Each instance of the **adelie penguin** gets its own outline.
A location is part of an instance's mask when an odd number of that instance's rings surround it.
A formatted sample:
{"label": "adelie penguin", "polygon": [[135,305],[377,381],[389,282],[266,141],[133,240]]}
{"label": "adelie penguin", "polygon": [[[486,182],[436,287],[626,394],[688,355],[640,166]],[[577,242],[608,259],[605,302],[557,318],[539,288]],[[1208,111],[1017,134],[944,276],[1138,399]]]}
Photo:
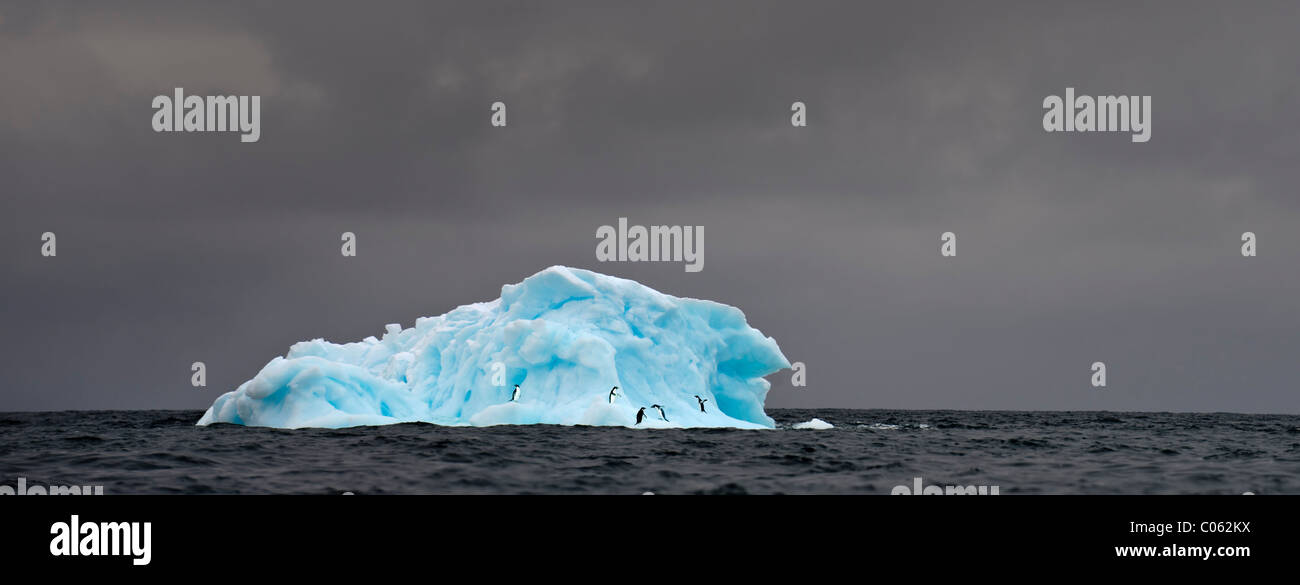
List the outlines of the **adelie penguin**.
{"label": "adelie penguin", "polygon": [[615,399],[617,395],[618,386],[614,386],[609,393],[608,400],[609,404],[614,404]]}
{"label": "adelie penguin", "polygon": [[700,408],[701,412],[707,412],[704,405],[709,400],[701,398],[697,394],[693,397],[695,397],[699,403]]}
{"label": "adelie penguin", "polygon": [[517,401],[520,395],[520,389],[517,383],[514,387],[510,401],[513,402]]}
{"label": "adelie penguin", "polygon": [[643,420],[645,416],[645,407],[641,407],[636,414],[636,424],[639,425]]}
{"label": "adelie penguin", "polygon": [[665,422],[670,422],[666,417],[663,407],[657,404],[653,404],[651,408],[654,408],[658,410],[660,414],[662,420],[667,421]]}

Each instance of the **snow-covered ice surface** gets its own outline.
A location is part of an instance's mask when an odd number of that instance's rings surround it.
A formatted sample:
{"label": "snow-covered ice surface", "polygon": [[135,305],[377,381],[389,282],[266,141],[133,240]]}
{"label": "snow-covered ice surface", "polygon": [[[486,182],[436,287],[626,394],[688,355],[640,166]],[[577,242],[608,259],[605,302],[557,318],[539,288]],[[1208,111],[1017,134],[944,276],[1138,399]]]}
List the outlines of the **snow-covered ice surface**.
{"label": "snow-covered ice surface", "polygon": [[[443,315],[417,319],[412,329],[388,324],[384,336],[341,345],[318,339],[293,344],[286,356],[273,358],[254,378],[216,399],[197,424],[228,423],[286,428],[317,427],[331,428],[411,422],[451,425],[545,424],[634,426],[637,409],[646,407],[646,419],[638,426],[656,428],[707,427],[774,428],[774,422],[763,410],[769,384],[763,377],[791,366],[774,340],[748,325],[741,310],[724,304],[663,294],[636,282],[580,269],[552,266],[514,285],[505,285],[498,300],[461,306]],[[509,401],[515,383],[522,389],[518,402]],[[669,421],[662,420],[652,404],[662,405]],[[617,385],[619,396],[610,404],[607,394]],[[707,399],[703,412],[695,396]]]}

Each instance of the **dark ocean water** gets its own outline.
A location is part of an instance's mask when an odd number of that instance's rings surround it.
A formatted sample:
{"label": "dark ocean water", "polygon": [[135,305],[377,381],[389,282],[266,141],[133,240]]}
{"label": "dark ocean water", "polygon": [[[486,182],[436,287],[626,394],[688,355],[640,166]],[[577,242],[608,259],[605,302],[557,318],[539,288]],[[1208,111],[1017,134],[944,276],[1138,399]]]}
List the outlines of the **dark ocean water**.
{"label": "dark ocean water", "polygon": [[[997,485],[1001,494],[1069,493],[1138,494],[1213,493],[1300,493],[1300,416],[1219,414],[818,410],[771,410],[780,428],[772,431],[708,429],[665,430],[529,425],[469,429],[415,424],[333,430],[283,430],[226,425],[195,427],[202,411],[82,411],[0,414],[0,485],[15,486],[20,476],[30,485],[102,485],[106,494],[161,493],[424,493],[741,494],[795,493],[884,494],[921,476],[924,485]],[[792,425],[816,417],[836,425],[830,430],[793,430]]]}

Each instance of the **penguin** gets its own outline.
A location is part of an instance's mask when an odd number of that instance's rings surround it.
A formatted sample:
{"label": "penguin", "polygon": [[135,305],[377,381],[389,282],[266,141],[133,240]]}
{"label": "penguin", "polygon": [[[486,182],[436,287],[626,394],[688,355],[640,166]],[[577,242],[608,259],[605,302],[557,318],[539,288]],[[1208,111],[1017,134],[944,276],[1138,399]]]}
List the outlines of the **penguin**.
{"label": "penguin", "polygon": [[639,425],[645,417],[645,407],[641,407],[636,414],[636,424]]}
{"label": "penguin", "polygon": [[693,397],[695,397],[699,403],[700,408],[701,412],[706,412],[704,404],[709,401],[696,395]]}
{"label": "penguin", "polygon": [[609,404],[613,404],[617,395],[618,386],[614,386],[611,390],[608,396],[608,400]]}
{"label": "penguin", "polygon": [[520,389],[518,384],[515,384],[513,392],[510,401],[513,402],[517,401],[520,395]]}
{"label": "penguin", "polygon": [[661,417],[664,421],[669,422],[664,411],[663,407],[657,404],[653,404],[651,408],[658,409]]}

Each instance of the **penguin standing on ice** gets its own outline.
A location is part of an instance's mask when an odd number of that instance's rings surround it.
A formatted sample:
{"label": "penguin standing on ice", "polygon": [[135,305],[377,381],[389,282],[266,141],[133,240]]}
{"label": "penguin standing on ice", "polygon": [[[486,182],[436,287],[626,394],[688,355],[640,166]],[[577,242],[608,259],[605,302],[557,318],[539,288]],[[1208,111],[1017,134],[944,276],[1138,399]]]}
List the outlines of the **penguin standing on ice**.
{"label": "penguin standing on ice", "polygon": [[613,404],[617,395],[618,386],[614,386],[611,390],[608,396],[608,400],[609,404]]}
{"label": "penguin standing on ice", "polygon": [[701,398],[697,394],[693,397],[695,397],[699,403],[700,408],[701,412],[707,412],[704,405],[709,400]]}
{"label": "penguin standing on ice", "polygon": [[517,383],[514,387],[510,401],[513,402],[517,401],[520,395],[520,389]]}
{"label": "penguin standing on ice", "polygon": [[658,410],[660,414],[662,420],[666,422],[670,422],[666,417],[663,407],[657,404],[653,404],[651,408],[654,408]]}
{"label": "penguin standing on ice", "polygon": [[641,407],[636,414],[636,424],[639,425],[643,420],[645,416],[645,407]]}

